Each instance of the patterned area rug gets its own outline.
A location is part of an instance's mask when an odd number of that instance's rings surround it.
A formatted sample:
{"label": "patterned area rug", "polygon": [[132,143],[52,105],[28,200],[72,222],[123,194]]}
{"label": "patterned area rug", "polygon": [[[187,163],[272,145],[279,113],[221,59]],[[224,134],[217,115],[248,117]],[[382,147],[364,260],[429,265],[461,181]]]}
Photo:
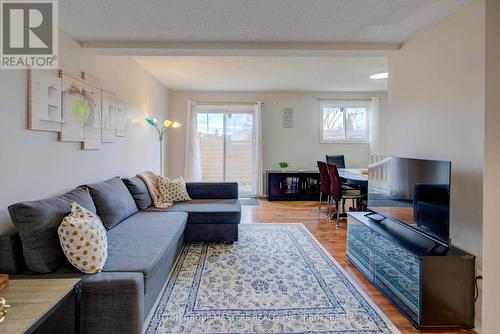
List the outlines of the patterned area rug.
{"label": "patterned area rug", "polygon": [[400,333],[397,329],[369,299],[302,224],[241,224],[240,229],[240,240],[233,244],[207,243],[195,243],[187,245],[181,254],[177,263],[145,326],[145,334],[176,333],[304,333]]}

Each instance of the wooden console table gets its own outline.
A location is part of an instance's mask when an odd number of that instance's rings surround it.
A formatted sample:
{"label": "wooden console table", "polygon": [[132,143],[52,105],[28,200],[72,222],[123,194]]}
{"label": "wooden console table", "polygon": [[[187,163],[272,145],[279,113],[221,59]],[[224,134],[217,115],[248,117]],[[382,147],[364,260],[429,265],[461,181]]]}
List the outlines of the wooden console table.
{"label": "wooden console table", "polygon": [[450,327],[469,329],[474,327],[474,300],[475,260],[474,256],[452,246],[448,248],[438,244],[433,240],[402,223],[388,219],[377,221],[365,217],[366,212],[350,212],[348,217],[347,240],[347,258],[380,290],[403,312],[417,329],[435,327],[439,328]]}
{"label": "wooden console table", "polygon": [[79,278],[65,278],[63,279],[10,279],[8,288],[4,290],[0,291],[0,296],[5,298],[10,307],[4,320],[0,325],[0,333],[5,334],[32,333],[68,299],[74,296],[75,300],[75,333],[80,333],[80,312],[81,284]]}

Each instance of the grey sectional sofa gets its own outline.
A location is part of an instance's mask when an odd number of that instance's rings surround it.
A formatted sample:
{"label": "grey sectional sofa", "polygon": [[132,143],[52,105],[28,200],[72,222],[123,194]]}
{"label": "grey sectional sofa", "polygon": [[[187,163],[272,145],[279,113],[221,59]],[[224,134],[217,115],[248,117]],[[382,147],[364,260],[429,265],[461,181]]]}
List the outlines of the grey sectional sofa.
{"label": "grey sectional sofa", "polygon": [[[8,208],[17,231],[0,237],[0,271],[20,277],[82,277],[83,293],[81,308],[81,333],[140,333],[145,318],[153,306],[176,260],[186,241],[237,241],[241,213],[237,183],[187,183],[187,190],[193,201],[178,203],[166,209],[152,208],[152,201],[146,186],[139,177],[127,179],[114,178],[103,182],[79,187],[57,198],[14,204]],[[57,233],[58,224],[69,211],[69,204],[72,200],[98,214],[107,229],[108,247],[108,257],[103,272],[91,275],[81,274],[67,262],[60,248]],[[74,304],[70,301],[45,323],[41,331],[48,333],[71,333]]]}

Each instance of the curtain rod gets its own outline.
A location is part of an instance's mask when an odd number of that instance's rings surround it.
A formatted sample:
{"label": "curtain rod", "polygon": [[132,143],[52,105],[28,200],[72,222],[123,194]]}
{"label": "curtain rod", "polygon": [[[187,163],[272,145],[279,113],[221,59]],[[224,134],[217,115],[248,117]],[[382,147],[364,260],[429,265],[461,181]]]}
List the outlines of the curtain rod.
{"label": "curtain rod", "polygon": [[372,99],[370,98],[363,99],[357,98],[319,98],[318,96],[317,100],[320,101],[372,101]]}
{"label": "curtain rod", "polygon": [[198,105],[229,105],[233,104],[246,105],[263,104],[265,104],[262,102],[251,102],[247,101],[243,102],[233,102],[235,101],[227,102],[222,102],[218,101],[220,102],[197,102]]}

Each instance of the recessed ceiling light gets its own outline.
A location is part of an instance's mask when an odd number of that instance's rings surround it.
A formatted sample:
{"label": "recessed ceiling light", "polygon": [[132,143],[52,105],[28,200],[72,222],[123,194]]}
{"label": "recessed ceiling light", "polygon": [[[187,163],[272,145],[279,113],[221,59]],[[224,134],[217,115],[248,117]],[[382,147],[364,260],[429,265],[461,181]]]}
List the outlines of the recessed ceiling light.
{"label": "recessed ceiling light", "polygon": [[387,79],[388,77],[388,72],[383,72],[385,73],[381,73],[375,74],[370,76],[371,79]]}

